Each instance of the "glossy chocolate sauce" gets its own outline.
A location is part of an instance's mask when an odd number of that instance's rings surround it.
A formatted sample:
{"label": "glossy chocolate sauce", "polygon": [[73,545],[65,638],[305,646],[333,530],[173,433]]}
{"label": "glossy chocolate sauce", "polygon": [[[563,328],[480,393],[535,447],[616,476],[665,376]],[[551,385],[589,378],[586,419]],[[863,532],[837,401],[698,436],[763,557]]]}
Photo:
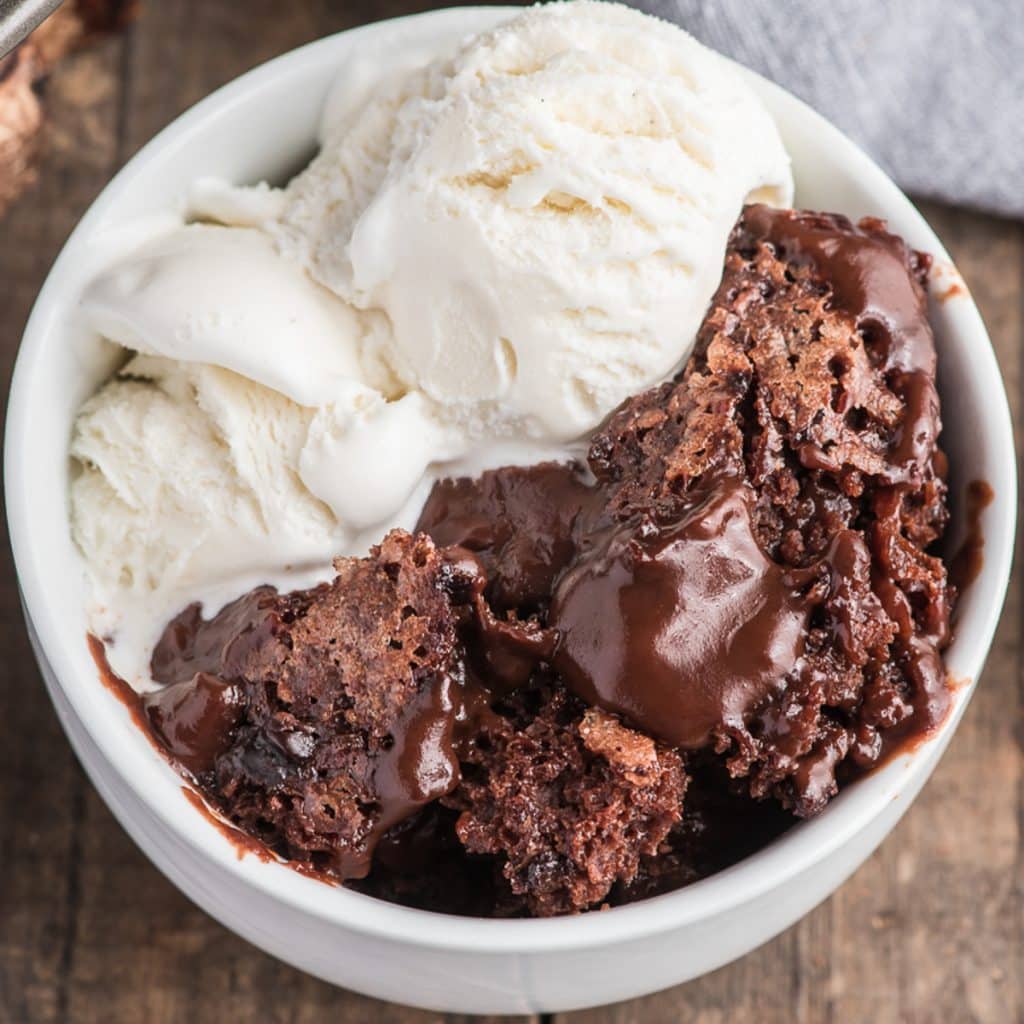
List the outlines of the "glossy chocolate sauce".
{"label": "glossy chocolate sauce", "polygon": [[165,686],[141,698],[152,732],[166,750],[195,778],[212,770],[217,756],[230,745],[231,737],[247,708],[247,697],[239,683],[231,681],[238,676],[248,648],[270,632],[269,610],[277,593],[270,587],[260,587],[231,603],[210,623],[203,619],[199,604],[190,605],[168,624],[151,658],[152,679]]}
{"label": "glossy chocolate sauce", "polygon": [[213,769],[216,756],[224,749],[233,730],[241,720],[246,706],[246,699],[241,687],[206,672],[197,672],[191,679],[172,684],[143,698],[143,706],[153,733],[169,753],[195,777]]}
{"label": "glossy chocolate sauce", "polygon": [[435,485],[421,513],[416,529],[426,531],[439,546],[456,546],[476,554],[488,583],[486,595],[490,606],[499,614],[511,608],[523,612],[547,608],[556,578],[575,557],[581,533],[600,517],[604,494],[589,483],[584,468],[573,464],[544,463],[523,469],[509,468],[486,472],[478,479],[445,479]]}
{"label": "glossy chocolate sauce", "polygon": [[[273,792],[277,775],[304,775],[315,754],[316,733],[287,714],[266,712],[260,683],[253,680],[253,664],[261,664],[270,637],[283,633],[288,617],[275,590],[265,587],[241,597],[211,619],[204,619],[198,606],[190,606],[169,623],[153,654],[151,670],[155,680],[167,685],[141,699],[153,734],[174,759],[207,789],[223,757],[242,758],[249,773]],[[461,678],[444,675],[415,695],[391,726],[389,743],[360,760],[362,781],[377,807],[369,829],[330,869],[341,879],[362,877],[368,872],[375,844],[387,830],[451,790],[460,776],[455,734],[459,724],[473,717],[474,709]],[[242,725],[251,732],[253,719],[260,719],[259,734],[251,744],[238,735]]]}
{"label": "glossy chocolate sauce", "polygon": [[779,687],[796,666],[802,652],[811,605],[803,591],[807,581],[773,563],[760,548],[751,523],[752,494],[748,484],[732,478],[707,491],[679,520],[661,529],[646,522],[628,522],[606,530],[600,539],[590,541],[585,555],[559,580],[551,607],[550,624],[561,636],[554,663],[568,686],[584,700],[626,717],[649,733],[688,751],[706,746],[720,725],[739,725]]}
{"label": "glossy chocolate sauce", "polygon": [[[928,256],[910,251],[898,236],[865,231],[834,215],[793,214],[789,211],[756,204],[746,208],[742,223],[746,237],[770,243],[781,258],[793,265],[807,267],[816,278],[828,283],[834,306],[851,317],[895,391],[905,400],[906,411],[899,434],[888,458],[887,476],[893,484],[921,481],[933,457],[941,427],[935,379],[936,357],[933,335],[927,314],[927,295],[919,279],[931,262]],[[827,452],[818,450],[810,468],[832,468]],[[863,224],[885,226],[870,219]],[[837,222],[842,223],[843,231],[835,231]]]}
{"label": "glossy chocolate sauce", "polygon": [[182,795],[204,818],[234,846],[239,860],[250,855],[263,862],[270,862],[276,859],[271,851],[260,841],[226,822],[208,806],[201,793],[191,786],[182,786]]}
{"label": "glossy chocolate sauce", "polygon": [[134,724],[149,734],[149,724],[143,709],[140,696],[127,681],[114,672],[109,662],[104,641],[93,634],[87,633],[86,639],[90,654],[98,670],[101,682],[128,710]]}

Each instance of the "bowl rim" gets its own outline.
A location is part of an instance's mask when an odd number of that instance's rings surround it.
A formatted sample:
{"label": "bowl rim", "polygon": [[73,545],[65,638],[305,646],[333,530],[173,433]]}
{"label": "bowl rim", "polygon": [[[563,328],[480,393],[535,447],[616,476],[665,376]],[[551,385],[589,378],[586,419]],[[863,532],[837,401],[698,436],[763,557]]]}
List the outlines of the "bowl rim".
{"label": "bowl rim", "polygon": [[[160,781],[138,745],[121,743],[110,726],[112,703],[95,699],[97,679],[77,680],[69,648],[84,638],[68,636],[48,610],[44,581],[36,570],[32,516],[25,483],[26,447],[32,412],[24,397],[30,376],[46,371],[39,353],[60,301],[60,278],[91,231],[101,221],[130,181],[163,152],[178,145],[209,115],[227,110],[276,78],[325,59],[337,48],[403,27],[465,26],[466,31],[489,27],[521,8],[467,7],[432,11],[375,23],[329,36],[274,58],[224,85],[175,119],[124,165],[90,206],[66,242],[44,282],[25,329],[11,383],[4,457],[7,513],[23,604],[60,687],[91,737],[118,775],[168,828],[206,856],[266,894],[301,911],[357,932],[423,947],[481,953],[540,952],[589,948],[646,936],[742,906],[799,875],[852,839],[886,804],[927,776],[962,716],[974,685],[961,687],[949,717],[936,734],[845,790],[821,816],[796,826],[772,844],[726,870],[679,890],[602,913],[548,919],[496,920],[444,915],[388,903],[306,877],[282,864],[245,857],[182,796],[179,776]],[[975,643],[968,656],[972,681],[981,672],[1000,614],[1010,573],[1016,514],[1016,463],[1009,407],[991,343],[972,298],[964,295],[953,334],[972,340],[977,372],[991,392],[985,408],[998,446],[991,454],[1001,473],[999,501],[986,530],[986,554],[999,554],[989,597],[978,605]],[[873,161],[825,119],[783,89],[743,69],[762,94],[788,106],[829,145],[841,145],[856,172],[883,200],[879,214],[899,208],[937,257],[948,260],[948,254],[916,209]]]}

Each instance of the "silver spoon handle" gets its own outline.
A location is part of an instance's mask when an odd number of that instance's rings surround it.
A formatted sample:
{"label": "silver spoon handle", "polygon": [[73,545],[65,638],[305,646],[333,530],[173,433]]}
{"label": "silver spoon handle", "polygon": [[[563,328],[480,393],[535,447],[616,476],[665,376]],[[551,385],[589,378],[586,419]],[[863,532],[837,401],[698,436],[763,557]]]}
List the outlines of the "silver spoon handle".
{"label": "silver spoon handle", "polygon": [[0,0],[0,57],[4,56],[17,45],[49,15],[60,6],[61,0]]}

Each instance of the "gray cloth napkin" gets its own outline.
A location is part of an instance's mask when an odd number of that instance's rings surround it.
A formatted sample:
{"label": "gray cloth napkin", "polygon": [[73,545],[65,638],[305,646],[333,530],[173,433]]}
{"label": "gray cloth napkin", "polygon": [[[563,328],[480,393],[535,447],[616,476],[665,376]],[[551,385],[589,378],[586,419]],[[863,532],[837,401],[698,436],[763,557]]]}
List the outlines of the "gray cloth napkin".
{"label": "gray cloth napkin", "polygon": [[1020,0],[629,0],[636,7],[679,24],[703,42],[763,74],[810,104],[866,149],[908,193],[1024,218],[1024,2]]}

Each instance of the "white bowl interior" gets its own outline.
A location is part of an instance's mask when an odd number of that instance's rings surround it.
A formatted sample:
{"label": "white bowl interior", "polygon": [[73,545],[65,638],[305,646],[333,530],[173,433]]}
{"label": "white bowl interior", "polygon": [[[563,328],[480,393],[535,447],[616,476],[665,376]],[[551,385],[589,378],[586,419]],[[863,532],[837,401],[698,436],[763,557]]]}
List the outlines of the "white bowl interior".
{"label": "white bowl interior", "polygon": [[[838,848],[894,797],[930,770],[963,711],[971,687],[959,690],[956,709],[938,737],[848,788],[821,817],[800,825],[766,850],[723,873],[679,892],[596,916],[544,921],[481,921],[445,918],[386,904],[302,877],[280,865],[244,858],[182,796],[180,780],[131,722],[126,711],[100,683],[85,642],[84,590],[67,524],[67,444],[76,408],[110,371],[109,355],[76,328],[74,319],[80,286],[101,261],[107,245],[137,219],[167,211],[197,176],[215,174],[237,182],[281,180],[313,152],[320,109],[335,72],[354,53],[386,63],[407,52],[459,37],[510,16],[508,9],[472,8],[439,12],[372,26],[321,41],[277,59],[227,86],[183,116],[138,154],[104,191],[66,244],[37,302],[20,351],[9,408],[6,459],[8,515],[25,604],[66,698],[103,754],[132,789],[187,841],[251,883],[315,915],[341,919],[357,930],[402,936],[409,942],[479,950],[581,948],[695,918],[720,906],[748,899],[767,885]],[[984,512],[985,560],[981,576],[962,598],[947,666],[957,680],[977,679],[998,618],[1009,572],[1016,502],[1016,483],[1010,419],[995,359],[975,306],[966,292],[933,304],[945,427],[942,442],[951,458],[954,522],[962,522],[963,488],[972,479],[984,479],[994,487],[995,500]],[[783,91],[752,75],[751,82],[775,115],[794,162],[799,206],[888,218],[892,229],[942,262],[949,258],[922,218],[883,173],[835,129]]]}

